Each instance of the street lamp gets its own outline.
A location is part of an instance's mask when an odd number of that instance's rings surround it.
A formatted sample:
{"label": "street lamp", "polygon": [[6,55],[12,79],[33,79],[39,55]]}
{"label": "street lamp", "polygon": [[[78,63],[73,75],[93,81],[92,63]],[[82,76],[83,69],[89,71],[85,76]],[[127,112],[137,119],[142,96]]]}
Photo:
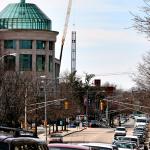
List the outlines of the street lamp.
{"label": "street lamp", "polygon": [[44,84],[44,93],[45,107],[45,116],[44,114],[45,122],[44,120],[45,124],[45,140],[47,144],[47,100],[46,87],[46,76],[45,75],[43,76],[39,76],[43,79],[45,80],[43,80]]}

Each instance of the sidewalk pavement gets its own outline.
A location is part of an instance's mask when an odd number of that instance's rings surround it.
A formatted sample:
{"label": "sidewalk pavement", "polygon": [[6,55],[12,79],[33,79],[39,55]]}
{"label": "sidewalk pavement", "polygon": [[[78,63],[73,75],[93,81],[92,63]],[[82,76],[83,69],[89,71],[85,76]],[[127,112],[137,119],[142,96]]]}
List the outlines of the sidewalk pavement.
{"label": "sidewalk pavement", "polygon": [[[68,135],[76,132],[80,132],[86,129],[86,127],[78,127],[74,128],[67,128],[67,130],[65,131],[60,130],[57,132],[54,133],[58,133],[63,137],[64,137]],[[38,136],[41,140],[45,140],[46,136],[45,138],[45,132],[41,133],[39,133]],[[50,135],[47,131],[47,137],[50,137]]]}

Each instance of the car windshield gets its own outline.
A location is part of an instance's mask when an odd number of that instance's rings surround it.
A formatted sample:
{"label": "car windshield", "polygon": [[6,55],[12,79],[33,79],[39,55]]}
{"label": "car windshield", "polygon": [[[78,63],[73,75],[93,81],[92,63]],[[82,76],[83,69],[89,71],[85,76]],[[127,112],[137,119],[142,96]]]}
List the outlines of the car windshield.
{"label": "car windshield", "polygon": [[132,149],[136,147],[134,144],[128,143],[118,143],[116,144],[118,148],[125,148]]}
{"label": "car windshield", "polygon": [[51,134],[51,137],[62,137],[62,135],[60,134]]}
{"label": "car windshield", "polygon": [[146,123],[146,120],[144,119],[137,119],[136,122],[142,122]]}
{"label": "car windshield", "polygon": [[124,140],[135,142],[137,142],[137,139],[135,138],[124,138]]}
{"label": "car windshield", "polygon": [[116,128],[117,131],[125,131],[125,128]]}

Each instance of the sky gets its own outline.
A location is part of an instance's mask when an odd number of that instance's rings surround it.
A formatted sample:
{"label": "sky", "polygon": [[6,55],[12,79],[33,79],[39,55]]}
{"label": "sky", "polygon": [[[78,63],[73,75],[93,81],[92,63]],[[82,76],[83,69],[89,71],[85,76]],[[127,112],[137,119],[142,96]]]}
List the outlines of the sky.
{"label": "sky", "polygon": [[[108,82],[117,85],[117,88],[119,88],[127,90],[136,85],[132,80],[132,73],[136,73],[137,69],[138,63],[142,62],[142,58],[146,53],[149,49],[150,43],[146,37],[146,35],[138,33],[139,32],[132,28],[133,24],[133,17],[131,14],[131,12],[135,14],[140,14],[141,7],[145,6],[143,0],[78,0],[73,0],[71,12],[68,27],[66,38],[63,51],[61,67],[61,71],[62,75],[65,71],[71,72],[71,32],[75,30],[77,34],[76,55],[76,67],[77,73],[80,77],[84,77],[86,73],[91,74],[95,74],[95,79],[100,79],[102,84]],[[52,21],[52,31],[58,31],[59,35],[57,36],[56,49],[56,57],[59,58],[60,52],[62,35],[63,33],[66,14],[68,2],[68,0],[26,0],[26,2],[31,3],[35,3]],[[17,3],[21,0],[3,0],[0,4],[0,12],[8,3]]]}

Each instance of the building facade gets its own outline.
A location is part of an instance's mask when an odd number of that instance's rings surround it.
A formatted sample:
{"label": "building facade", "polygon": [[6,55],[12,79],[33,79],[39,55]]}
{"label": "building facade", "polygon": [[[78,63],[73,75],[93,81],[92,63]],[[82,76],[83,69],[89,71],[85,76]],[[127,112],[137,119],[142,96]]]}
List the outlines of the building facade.
{"label": "building facade", "polygon": [[[52,22],[35,4],[27,3],[26,4],[25,0],[21,0],[20,3],[13,3],[6,6],[0,13],[0,57],[3,58],[4,70],[12,70],[20,72],[29,71],[36,75],[45,75],[50,78],[55,78],[59,76],[59,72],[60,62],[59,60],[55,58],[55,44],[58,33],[57,31],[52,31]],[[13,53],[17,54],[15,56],[9,55]]]}

